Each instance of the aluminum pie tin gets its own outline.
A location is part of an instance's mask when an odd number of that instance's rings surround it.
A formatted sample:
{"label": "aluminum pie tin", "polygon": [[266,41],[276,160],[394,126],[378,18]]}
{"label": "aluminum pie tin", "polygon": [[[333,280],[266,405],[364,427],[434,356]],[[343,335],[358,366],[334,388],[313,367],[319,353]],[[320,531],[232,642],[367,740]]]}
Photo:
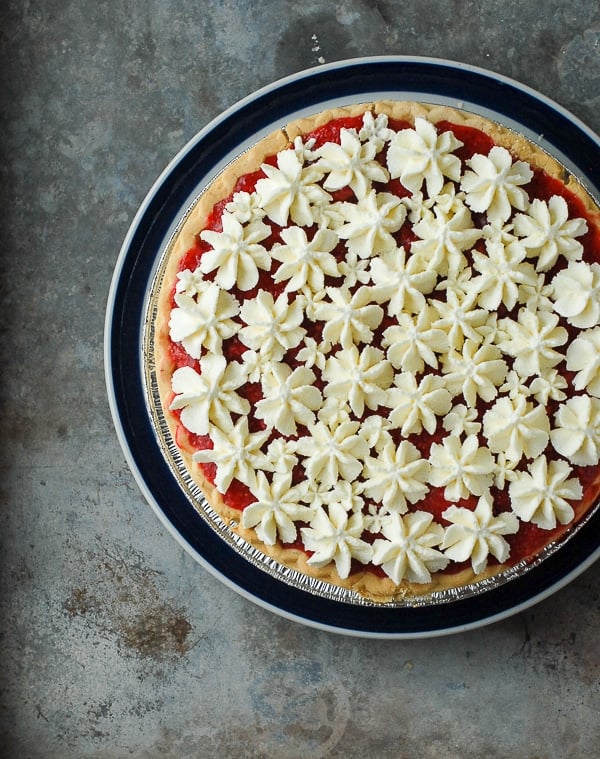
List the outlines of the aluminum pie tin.
{"label": "aluminum pie tin", "polygon": [[236,521],[226,522],[210,505],[201,489],[191,476],[171,433],[160,397],[155,359],[155,325],[158,312],[158,299],[168,259],[180,229],[202,195],[203,189],[183,214],[162,255],[149,289],[143,321],[142,352],[144,359],[144,385],[147,408],[160,450],[179,487],[196,512],[224,543],[247,561],[273,578],[289,586],[327,600],[364,607],[413,608],[438,606],[478,596],[500,587],[525,575],[561,549],[589,522],[600,507],[600,499],[591,507],[581,519],[556,540],[547,545],[532,558],[526,558],[490,577],[453,588],[423,594],[400,597],[387,601],[374,601],[354,591],[308,575],[279,562],[249,543],[235,531]]}

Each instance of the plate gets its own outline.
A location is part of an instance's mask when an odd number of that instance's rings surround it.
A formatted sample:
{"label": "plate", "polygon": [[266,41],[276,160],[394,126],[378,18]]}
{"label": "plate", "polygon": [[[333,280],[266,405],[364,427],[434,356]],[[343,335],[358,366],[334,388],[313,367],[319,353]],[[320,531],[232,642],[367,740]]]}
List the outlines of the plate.
{"label": "plate", "polygon": [[580,179],[590,194],[600,198],[600,138],[570,113],[546,97],[510,79],[476,67],[437,59],[405,57],[376,57],[337,62],[295,74],[263,88],[234,105],[202,129],[171,162],[153,185],[133,220],[117,260],[108,300],[105,330],[105,369],[110,408],[121,445],[140,490],[167,529],[200,565],[243,596],[276,613],[315,628],[364,637],[401,638],[432,637],[474,628],[512,615],[553,594],[590,566],[599,557],[600,512],[598,508],[566,543],[528,571],[482,593],[434,605],[396,606],[358,604],[307,590],[272,573],[224,540],[214,526],[195,509],[156,432],[146,381],[147,354],[145,336],[152,285],[162,257],[177,226],[197,195],[234,157],[286,122],[326,108],[383,99],[416,100],[469,110],[513,128],[550,153]]}

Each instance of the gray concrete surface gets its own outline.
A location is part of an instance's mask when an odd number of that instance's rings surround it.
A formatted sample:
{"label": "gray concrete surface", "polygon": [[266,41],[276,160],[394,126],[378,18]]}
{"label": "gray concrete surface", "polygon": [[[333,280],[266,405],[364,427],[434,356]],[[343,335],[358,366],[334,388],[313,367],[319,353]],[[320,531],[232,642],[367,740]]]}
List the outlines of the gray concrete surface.
{"label": "gray concrete surface", "polygon": [[177,150],[215,115],[258,87],[302,68],[349,57],[377,54],[413,54],[443,57],[487,67],[543,91],[600,132],[600,15],[597,0],[441,0],[302,2],[261,0],[13,1],[0,5],[2,152],[0,175],[2,276],[1,411],[1,660],[0,753],[3,757],[120,758],[188,757],[438,759],[590,757],[598,754],[600,713],[599,596],[600,566],[594,565],[562,591],[528,611],[491,626],[446,638],[410,641],[371,641],[328,634],[279,618],[235,594],[199,567],[168,534],[145,502],[124,460],[110,417],[103,376],[103,319],[111,274],[128,224],[153,181]]}

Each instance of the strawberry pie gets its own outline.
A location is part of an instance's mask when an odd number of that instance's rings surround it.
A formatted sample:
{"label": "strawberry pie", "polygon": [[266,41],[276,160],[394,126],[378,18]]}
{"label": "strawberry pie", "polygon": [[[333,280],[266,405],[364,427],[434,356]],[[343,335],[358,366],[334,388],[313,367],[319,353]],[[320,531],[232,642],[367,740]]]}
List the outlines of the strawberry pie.
{"label": "strawberry pie", "polygon": [[519,134],[482,117],[453,108],[408,102],[380,102],[334,109],[286,125],[237,158],[201,193],[176,233],[159,270],[157,312],[153,346],[162,414],[188,471],[215,512],[251,546],[288,568],[385,603],[471,585],[516,567],[532,565],[554,545],[568,551],[568,536],[594,508],[600,487],[600,210],[583,186],[549,155]]}

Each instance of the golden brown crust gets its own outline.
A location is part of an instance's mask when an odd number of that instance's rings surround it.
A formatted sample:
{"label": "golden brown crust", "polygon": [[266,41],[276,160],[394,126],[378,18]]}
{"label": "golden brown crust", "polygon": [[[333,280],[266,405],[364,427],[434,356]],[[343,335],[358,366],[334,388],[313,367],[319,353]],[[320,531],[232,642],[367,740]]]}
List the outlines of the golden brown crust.
{"label": "golden brown crust", "polygon": [[[475,114],[445,106],[411,102],[381,101],[331,109],[290,123],[272,133],[229,164],[224,170],[202,193],[180,227],[168,254],[159,286],[155,327],[155,351],[158,387],[164,413],[171,435],[177,443],[187,470],[204,493],[208,503],[247,543],[286,566],[317,579],[351,590],[376,602],[391,602],[461,587],[489,578],[507,569],[509,565],[489,566],[483,574],[476,575],[470,568],[454,573],[436,573],[429,584],[418,585],[405,581],[398,585],[389,579],[366,569],[353,573],[345,580],[339,579],[333,564],[320,568],[312,567],[303,551],[281,545],[267,546],[258,539],[254,530],[244,528],[239,524],[240,512],[228,506],[219,492],[204,476],[200,468],[192,459],[193,448],[178,432],[178,421],[168,410],[173,394],[171,390],[171,377],[174,367],[169,356],[169,329],[168,325],[173,287],[181,259],[193,245],[196,237],[203,228],[214,204],[230,196],[239,178],[256,170],[266,158],[291,145],[295,139],[337,118],[360,115],[367,110],[412,123],[419,115],[435,123],[445,121],[476,128],[488,134],[496,144],[507,148],[516,157],[558,179],[581,200],[590,216],[600,225],[600,209],[579,182],[559,162],[521,135],[503,126]],[[600,487],[600,474],[594,486],[590,490],[590,501],[594,499]],[[590,504],[586,502],[577,507],[577,520],[585,513]]]}

